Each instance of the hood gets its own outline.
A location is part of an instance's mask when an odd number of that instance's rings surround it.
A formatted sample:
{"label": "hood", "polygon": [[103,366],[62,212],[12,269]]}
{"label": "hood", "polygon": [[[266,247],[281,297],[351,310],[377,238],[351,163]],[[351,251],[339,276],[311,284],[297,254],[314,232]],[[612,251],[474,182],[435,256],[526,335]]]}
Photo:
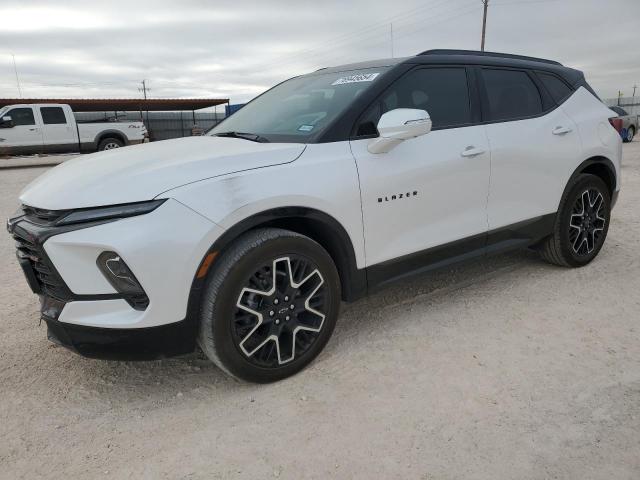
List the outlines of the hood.
{"label": "hood", "polygon": [[149,200],[163,192],[183,185],[205,179],[246,170],[292,162],[305,150],[305,144],[259,143],[241,139],[206,136],[201,136],[155,142],[122,148],[86,155],[67,161],[43,174],[27,186],[20,195],[21,202],[32,207],[53,210],[70,209],[126,203]]}

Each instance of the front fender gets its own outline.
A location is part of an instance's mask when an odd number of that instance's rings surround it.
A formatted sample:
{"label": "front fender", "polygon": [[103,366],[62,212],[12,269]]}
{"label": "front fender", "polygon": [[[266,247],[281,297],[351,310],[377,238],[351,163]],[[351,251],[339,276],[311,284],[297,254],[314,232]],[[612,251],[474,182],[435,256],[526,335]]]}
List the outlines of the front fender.
{"label": "front fender", "polygon": [[335,219],[346,231],[354,248],[358,268],[364,268],[365,264],[362,218],[357,170],[347,142],[309,145],[301,157],[295,162],[241,172],[200,181],[162,193],[161,198],[174,198],[223,228],[227,229],[256,214],[269,210],[288,207],[302,207],[319,211]]}

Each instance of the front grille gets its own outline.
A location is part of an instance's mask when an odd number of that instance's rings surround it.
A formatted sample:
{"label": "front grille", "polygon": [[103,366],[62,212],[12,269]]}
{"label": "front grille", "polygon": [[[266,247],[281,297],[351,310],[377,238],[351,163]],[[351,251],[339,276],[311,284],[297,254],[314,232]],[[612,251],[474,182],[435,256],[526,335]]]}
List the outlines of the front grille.
{"label": "front grille", "polygon": [[67,294],[67,290],[64,283],[57,273],[48,264],[44,257],[42,247],[37,245],[26,236],[22,236],[14,231],[13,236],[16,242],[17,254],[18,258],[22,259],[26,259],[30,262],[41,290],[42,294],[61,300],[66,300]]}

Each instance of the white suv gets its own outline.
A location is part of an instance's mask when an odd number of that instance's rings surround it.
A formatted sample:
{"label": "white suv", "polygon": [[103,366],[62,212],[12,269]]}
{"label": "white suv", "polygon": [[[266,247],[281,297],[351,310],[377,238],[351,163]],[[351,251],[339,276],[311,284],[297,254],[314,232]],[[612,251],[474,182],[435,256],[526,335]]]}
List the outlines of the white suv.
{"label": "white suv", "polygon": [[209,358],[230,375],[247,381],[268,382],[290,376],[308,364],[326,345],[337,319],[341,300],[351,301],[393,280],[469,258],[521,247],[538,248],[547,261],[570,268],[585,265],[597,255],[606,237],[612,207],[620,187],[621,139],[608,120],[612,113],[592,92],[582,73],[547,60],[511,55],[465,51],[431,50],[412,57],[327,68],[285,81],[266,92],[203,136],[159,142],[85,156],[52,169],[29,185],[20,197],[23,206],[7,226],[17,242],[18,258],[33,291],[39,294],[50,338],[84,355],[97,357],[150,358],[191,352],[199,344]]}

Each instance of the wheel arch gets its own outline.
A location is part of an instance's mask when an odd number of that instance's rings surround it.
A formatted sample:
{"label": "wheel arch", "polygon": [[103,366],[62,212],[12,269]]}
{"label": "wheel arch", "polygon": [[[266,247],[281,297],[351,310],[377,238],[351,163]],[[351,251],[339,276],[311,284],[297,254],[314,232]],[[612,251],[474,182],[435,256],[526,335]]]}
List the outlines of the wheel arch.
{"label": "wheel arch", "polygon": [[571,184],[576,177],[581,174],[591,174],[596,176],[603,180],[607,186],[611,197],[613,197],[616,190],[617,180],[616,170],[612,161],[605,157],[601,156],[595,156],[586,160],[579,165],[569,179],[567,185]]}
{"label": "wheel arch", "polygon": [[292,231],[306,236],[317,242],[329,253],[335,264],[340,278],[342,299],[346,301],[353,301],[365,295],[367,290],[366,273],[365,269],[357,269],[355,249],[345,228],[334,218],[328,214],[308,207],[279,207],[254,214],[240,221],[225,231],[214,243],[202,258],[193,280],[189,298],[189,316],[198,315],[202,290],[206,280],[206,275],[199,275],[203,268],[205,272],[209,268],[204,266],[211,254],[222,255],[225,251],[238,237],[247,232],[259,228],[280,228]]}
{"label": "wheel arch", "polygon": [[101,131],[96,137],[95,142],[96,150],[102,141],[107,138],[116,138],[123,142],[125,146],[128,144],[128,140],[123,133],[119,131],[114,129],[109,129],[111,130],[107,130]]}

